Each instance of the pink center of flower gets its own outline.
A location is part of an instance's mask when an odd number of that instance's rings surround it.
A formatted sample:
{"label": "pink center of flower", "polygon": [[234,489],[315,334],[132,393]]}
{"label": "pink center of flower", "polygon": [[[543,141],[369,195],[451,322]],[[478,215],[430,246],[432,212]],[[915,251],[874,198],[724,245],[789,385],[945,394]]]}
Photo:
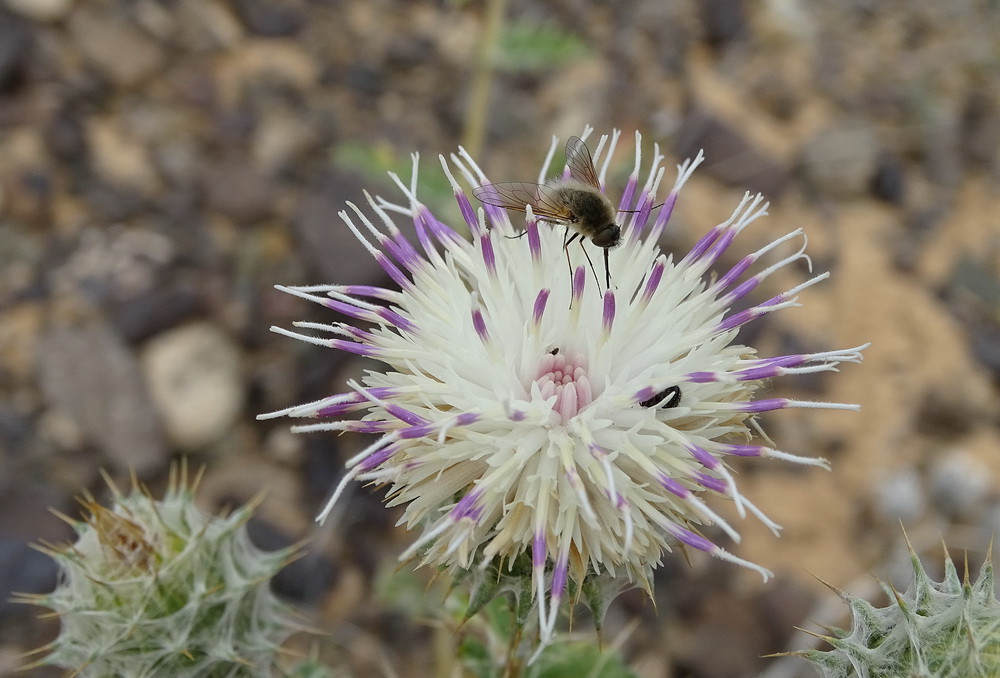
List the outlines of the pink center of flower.
{"label": "pink center of flower", "polygon": [[559,414],[562,424],[566,424],[570,419],[592,402],[593,394],[586,369],[586,360],[581,356],[569,356],[559,353],[554,355],[546,354],[541,361],[535,381],[539,386],[543,398],[548,399],[555,394],[556,399],[553,409]]}

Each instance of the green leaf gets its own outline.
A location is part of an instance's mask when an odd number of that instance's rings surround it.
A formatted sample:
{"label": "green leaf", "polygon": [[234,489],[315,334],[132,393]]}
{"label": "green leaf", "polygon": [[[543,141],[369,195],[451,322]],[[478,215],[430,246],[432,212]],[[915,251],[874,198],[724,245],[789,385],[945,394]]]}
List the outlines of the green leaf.
{"label": "green leaf", "polygon": [[560,28],[526,21],[514,21],[503,30],[500,41],[496,63],[497,69],[514,72],[536,72],[561,66],[566,63],[590,55],[590,49],[584,41],[576,35]]}
{"label": "green leaf", "polygon": [[525,671],[525,678],[636,678],[636,674],[629,670],[618,653],[601,649],[592,643],[576,642],[561,642],[547,647],[538,660]]}

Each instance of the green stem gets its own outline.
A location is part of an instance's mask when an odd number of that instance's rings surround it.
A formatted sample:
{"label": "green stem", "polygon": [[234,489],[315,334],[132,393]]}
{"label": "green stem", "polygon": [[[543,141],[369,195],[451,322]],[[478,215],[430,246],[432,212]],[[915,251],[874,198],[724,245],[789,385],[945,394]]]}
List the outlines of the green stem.
{"label": "green stem", "polygon": [[522,665],[517,656],[517,651],[522,635],[523,627],[518,625],[513,635],[512,635],[508,649],[508,654],[503,678],[519,678],[521,674]]}
{"label": "green stem", "polygon": [[474,157],[479,157],[484,138],[497,51],[505,15],[507,0],[487,0],[484,34],[477,53],[465,130],[463,136],[463,146]]}

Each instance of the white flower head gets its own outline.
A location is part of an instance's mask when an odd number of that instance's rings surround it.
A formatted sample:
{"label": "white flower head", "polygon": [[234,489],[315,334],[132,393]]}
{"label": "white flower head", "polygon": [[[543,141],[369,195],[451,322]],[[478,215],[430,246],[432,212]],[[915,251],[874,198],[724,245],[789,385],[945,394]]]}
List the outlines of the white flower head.
{"label": "white flower head", "polygon": [[[496,205],[475,206],[455,179],[455,169],[474,187],[488,184],[485,175],[464,150],[440,161],[471,234],[471,242],[437,218],[417,199],[417,155],[409,187],[392,174],[407,200],[401,205],[368,196],[368,213],[352,203],[340,216],[400,289],[353,285],[278,288],[325,306],[347,320],[330,324],[296,323],[325,336],[310,336],[274,327],[281,334],[380,360],[385,366],[337,395],[265,416],[321,417],[327,421],[296,429],[370,432],[377,440],[347,463],[349,470],[320,517],[324,518],[346,485],[354,479],[389,485],[389,505],[406,504],[403,522],[424,532],[403,557],[419,554],[423,562],[458,569],[495,562],[509,566],[522,554],[531,554],[533,585],[543,638],[550,637],[570,579],[578,585],[589,577],[625,577],[650,591],[653,568],[677,542],[770,575],[768,571],[731,554],[698,532],[698,525],[716,525],[737,542],[740,535],[705,503],[703,495],[729,497],[743,517],[747,509],[774,530],[779,529],[739,492],[727,462],[732,457],[769,457],[825,467],[825,460],[797,457],[753,441],[757,413],[791,407],[858,409],[853,405],[752,398],[763,381],[786,374],[834,370],[840,362],[860,362],[860,347],[839,351],[758,358],[753,348],[733,343],[741,326],[769,313],[796,304],[798,292],[828,277],[825,273],[743,311],[730,310],[773,272],[806,256],[801,228],[742,258],[731,270],[715,272],[715,265],[742,231],[767,212],[761,196],[746,196],[728,220],[710,229],[689,253],[677,259],[656,246],[681,189],[703,156],[684,163],[662,207],[652,207],[664,171],[659,148],[641,185],[640,135],[636,134],[635,164],[618,205],[622,244],[610,252],[611,287],[591,272],[586,251],[601,253],[590,241],[564,247],[564,228],[533,216],[529,205],[523,225]],[[620,133],[598,140],[595,156],[602,186]],[[399,213],[413,221],[419,244],[409,243],[393,222]],[[544,182],[557,142],[555,138],[538,182]],[[774,262],[750,271],[764,257]]]}

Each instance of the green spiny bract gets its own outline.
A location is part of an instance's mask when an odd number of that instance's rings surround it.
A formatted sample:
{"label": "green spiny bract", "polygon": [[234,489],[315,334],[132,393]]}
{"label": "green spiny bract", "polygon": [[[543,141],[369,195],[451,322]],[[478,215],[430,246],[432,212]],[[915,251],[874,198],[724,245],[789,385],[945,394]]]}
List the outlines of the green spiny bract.
{"label": "green spiny bract", "polygon": [[[469,602],[462,623],[466,622],[499,597],[509,597],[514,615],[513,621],[517,627],[523,629],[538,613],[538,602],[532,595],[532,559],[530,554],[524,553],[505,565],[497,557],[486,566],[456,571],[455,584],[466,586],[470,592]],[[600,634],[608,607],[615,598],[633,584],[626,579],[606,572],[598,574],[591,572],[575,573],[567,581],[567,595],[574,605],[580,601],[590,609],[595,630]],[[649,594],[651,588],[643,582],[644,587]]]}
{"label": "green spiny bract", "polygon": [[961,579],[951,559],[946,555],[944,580],[936,583],[929,578],[912,548],[910,552],[915,581],[906,592],[901,594],[889,585],[882,585],[891,602],[886,608],[877,608],[842,591],[836,591],[852,610],[853,622],[851,632],[833,630],[834,635],[823,637],[835,649],[827,651],[812,650],[795,653],[817,665],[827,678],[993,678],[1000,676],[1000,604],[995,595],[993,566],[989,555],[975,582],[969,583],[968,571]]}
{"label": "green spiny bract", "polygon": [[268,553],[258,550],[247,537],[246,524],[254,509],[250,504],[223,518],[206,515],[193,504],[194,488],[187,485],[184,472],[174,474],[164,500],[158,502],[136,486],[126,497],[112,484],[114,504],[108,510],[89,497],[81,502],[89,514],[82,522],[71,521],[79,539],[65,548],[44,547],[62,568],[59,586],[49,595],[23,596],[22,601],[50,608],[61,618],[59,637],[43,649],[50,652],[36,663],[63,667],[84,678],[262,678],[272,675],[278,648],[292,631],[299,630],[288,608],[271,593],[268,580],[294,556],[295,548]]}

